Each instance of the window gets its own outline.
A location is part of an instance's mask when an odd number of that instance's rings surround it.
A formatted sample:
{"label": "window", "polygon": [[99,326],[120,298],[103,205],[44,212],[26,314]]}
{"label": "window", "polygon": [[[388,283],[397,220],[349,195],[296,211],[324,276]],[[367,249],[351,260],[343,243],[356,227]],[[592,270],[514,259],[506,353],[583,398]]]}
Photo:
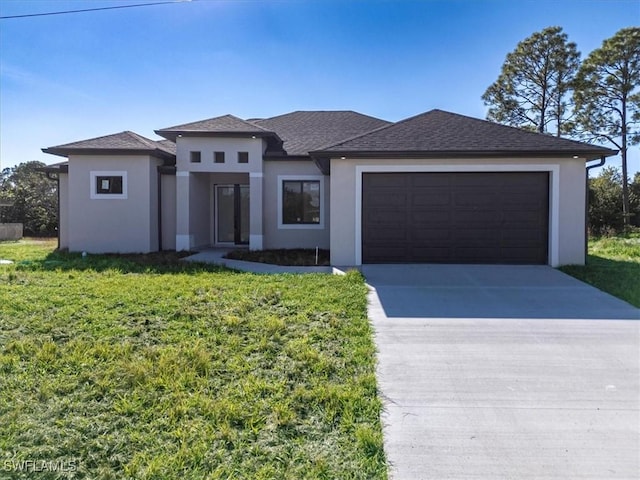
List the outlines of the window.
{"label": "window", "polygon": [[123,194],[123,180],[122,176],[96,176],[96,194]]}
{"label": "window", "polygon": [[127,171],[90,171],[90,199],[127,199]]}
{"label": "window", "polygon": [[221,151],[215,151],[214,154],[214,163],[225,163],[225,152]]}
{"label": "window", "polygon": [[199,151],[191,151],[190,154],[190,162],[193,163],[201,163],[201,152]]}
{"label": "window", "polygon": [[249,156],[248,152],[238,152],[238,163],[245,163],[245,164],[249,162]]}
{"label": "window", "polygon": [[314,180],[283,180],[282,185],[282,224],[320,224],[320,181]]}

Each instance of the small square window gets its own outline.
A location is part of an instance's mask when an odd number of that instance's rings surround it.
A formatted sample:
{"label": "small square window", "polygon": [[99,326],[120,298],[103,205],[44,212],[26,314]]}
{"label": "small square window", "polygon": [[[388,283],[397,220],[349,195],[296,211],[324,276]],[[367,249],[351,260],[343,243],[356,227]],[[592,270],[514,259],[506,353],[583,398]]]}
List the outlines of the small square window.
{"label": "small square window", "polygon": [[199,151],[191,151],[190,154],[190,162],[193,163],[201,163],[201,152]]}
{"label": "small square window", "polygon": [[245,164],[249,162],[249,156],[248,152],[238,152],[238,163],[245,163]]}
{"label": "small square window", "polygon": [[127,171],[90,171],[90,190],[89,195],[92,200],[109,199],[107,200],[127,199]]}
{"label": "small square window", "polygon": [[214,163],[225,163],[225,152],[221,151],[218,151],[214,152]]}
{"label": "small square window", "polygon": [[122,176],[96,176],[96,194],[123,194],[123,180]]}

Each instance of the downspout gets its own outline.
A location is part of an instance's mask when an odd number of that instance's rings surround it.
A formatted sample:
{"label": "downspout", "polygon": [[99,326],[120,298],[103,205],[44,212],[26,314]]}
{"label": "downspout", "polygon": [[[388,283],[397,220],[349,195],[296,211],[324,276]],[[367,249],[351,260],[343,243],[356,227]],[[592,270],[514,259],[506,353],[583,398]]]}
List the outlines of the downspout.
{"label": "downspout", "polygon": [[163,251],[162,238],[162,190],[161,186],[162,182],[162,177],[161,166],[157,166],[157,219],[158,233],[157,231],[158,239],[158,251]]}
{"label": "downspout", "polygon": [[606,157],[602,156],[600,160],[597,164],[591,165],[586,166],[586,191],[585,195],[586,199],[585,206],[585,264],[587,263],[588,255],[588,247],[589,229],[588,231],[589,223],[589,202],[590,198],[589,193],[589,173],[591,169],[600,167],[604,165],[606,161]]}
{"label": "downspout", "polygon": [[59,174],[55,174],[55,177],[51,177],[51,173],[47,172],[46,175],[49,180],[56,181],[57,199],[57,249],[59,250],[61,245],[60,242],[61,223],[60,214],[60,187]]}

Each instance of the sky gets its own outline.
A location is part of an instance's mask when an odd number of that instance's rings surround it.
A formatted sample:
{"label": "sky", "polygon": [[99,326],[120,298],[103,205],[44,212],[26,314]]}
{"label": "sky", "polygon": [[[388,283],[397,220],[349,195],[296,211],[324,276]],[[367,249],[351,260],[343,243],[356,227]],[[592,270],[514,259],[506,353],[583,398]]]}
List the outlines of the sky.
{"label": "sky", "polygon": [[[435,108],[481,118],[488,112],[480,96],[497,79],[506,55],[523,39],[549,26],[560,25],[585,56],[622,28],[640,24],[640,0],[194,0],[160,5],[0,20],[0,169],[35,159],[51,164],[63,159],[40,152],[42,148],[129,130],[157,140],[153,130],[230,113],[242,118],[268,117],[297,110],[353,110],[394,122]],[[163,0],[0,0],[0,16],[7,16],[159,2]],[[637,145],[630,150],[629,172],[640,171],[640,151]],[[619,156],[608,160],[609,165],[620,166]]]}

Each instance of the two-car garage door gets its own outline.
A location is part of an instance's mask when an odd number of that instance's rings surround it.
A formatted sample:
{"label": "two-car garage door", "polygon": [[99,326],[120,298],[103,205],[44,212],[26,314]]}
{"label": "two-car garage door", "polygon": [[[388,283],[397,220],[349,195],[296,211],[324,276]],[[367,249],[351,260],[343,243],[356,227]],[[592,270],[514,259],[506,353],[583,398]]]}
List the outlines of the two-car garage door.
{"label": "two-car garage door", "polygon": [[548,264],[549,172],[481,172],[421,173],[364,173],[362,184],[362,263],[489,263],[512,264]]}

